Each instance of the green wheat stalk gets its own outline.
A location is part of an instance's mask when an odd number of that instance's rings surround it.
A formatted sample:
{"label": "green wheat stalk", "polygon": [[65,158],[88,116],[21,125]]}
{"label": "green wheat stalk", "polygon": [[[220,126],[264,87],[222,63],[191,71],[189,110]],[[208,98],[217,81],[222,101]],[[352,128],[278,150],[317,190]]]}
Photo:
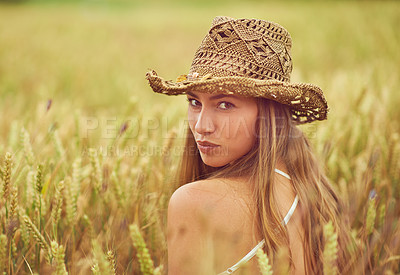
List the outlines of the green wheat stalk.
{"label": "green wheat stalk", "polygon": [[55,260],[56,270],[54,274],[57,275],[68,275],[68,272],[66,271],[65,260],[65,251],[63,246],[58,244],[56,241],[52,241],[51,244],[51,251],[53,260]]}
{"label": "green wheat stalk", "polygon": [[55,236],[57,236],[57,226],[60,219],[62,209],[63,199],[64,181],[60,181],[57,186],[56,189],[54,201],[55,201],[54,205],[51,212],[51,219],[52,219]]}
{"label": "green wheat stalk", "polygon": [[93,240],[95,236],[95,232],[93,227],[92,222],[91,222],[86,214],[84,214],[82,218],[86,228],[88,228],[88,229],[90,240]]}
{"label": "green wheat stalk", "polygon": [[11,239],[10,247],[11,253],[10,261],[10,265],[12,265],[12,263],[17,257],[17,248],[14,237],[13,239]]}
{"label": "green wheat stalk", "polygon": [[65,196],[67,220],[70,226],[74,225],[76,221],[77,211],[77,202],[72,190],[73,190],[72,183],[70,177],[65,178],[64,198]]}
{"label": "green wheat stalk", "polygon": [[160,275],[163,274],[163,265],[159,265],[158,267],[154,269],[154,273],[152,274],[156,275]]}
{"label": "green wheat stalk", "polygon": [[3,274],[3,272],[6,273],[8,258],[7,251],[7,247],[8,243],[7,236],[3,234],[1,234],[0,237],[0,273]]}
{"label": "green wheat stalk", "polygon": [[137,225],[138,224],[132,224],[129,226],[131,238],[133,242],[133,244],[137,252],[136,254],[140,265],[140,269],[143,275],[150,275],[154,274],[154,265],[147,248],[144,240]]}
{"label": "green wheat stalk", "polygon": [[58,133],[58,130],[54,130],[51,134],[51,137],[53,141],[55,147],[58,155],[60,157],[64,156],[65,152],[65,151],[62,144],[61,140]]}
{"label": "green wheat stalk", "polygon": [[94,275],[100,275],[101,273],[100,274],[100,269],[98,264],[97,261],[94,261],[94,264],[91,266],[91,270]]}
{"label": "green wheat stalk", "polygon": [[90,269],[94,275],[100,275],[100,270],[99,263],[95,262],[91,267]]}
{"label": "green wheat stalk", "polygon": [[42,164],[38,164],[36,174],[34,180],[34,185],[36,193],[35,198],[35,211],[38,211],[37,220],[39,228],[40,231],[41,227],[41,220],[43,209],[42,197],[43,181],[43,168]]}
{"label": "green wheat stalk", "polygon": [[35,226],[31,220],[27,215],[23,215],[23,220],[29,232],[40,246],[43,249],[49,254],[50,248],[48,244],[43,236],[39,231],[37,227]]}
{"label": "green wheat stalk", "polygon": [[368,205],[366,219],[365,228],[367,236],[371,234],[373,232],[375,223],[376,213],[376,197],[375,197],[368,199]]}
{"label": "green wheat stalk", "polygon": [[270,265],[268,257],[266,255],[261,248],[258,248],[256,256],[257,254],[258,265],[260,269],[261,274],[264,275],[271,275],[273,274],[271,265]]}
{"label": "green wheat stalk", "polygon": [[[24,165],[21,170],[20,170],[17,172],[13,181],[14,186],[23,187],[22,189],[23,191],[25,187],[26,189],[26,177],[29,171],[30,171],[30,167],[26,165]],[[24,193],[22,192],[20,193],[22,193],[21,195]]]}
{"label": "green wheat stalk", "polygon": [[25,157],[29,166],[33,166],[35,157],[33,151],[32,146],[30,142],[30,136],[28,132],[25,128],[22,128],[21,133],[21,141],[23,148]]}
{"label": "green wheat stalk", "polygon": [[332,223],[332,221],[330,221],[326,224],[325,224],[323,229],[325,245],[324,244],[323,257],[324,263],[323,267],[324,273],[326,275],[332,275],[337,274],[337,265],[336,263],[337,259],[338,247],[337,234]]}
{"label": "green wheat stalk", "polygon": [[30,241],[30,233],[28,228],[25,223],[23,218],[22,215],[19,215],[20,226],[21,232],[21,237],[24,244],[24,247],[28,247],[28,245]]}
{"label": "green wheat stalk", "polygon": [[80,191],[82,177],[82,171],[81,164],[82,166],[81,158],[77,157],[74,161],[72,167],[72,180],[68,176],[66,183],[66,187],[65,192],[67,207],[66,206],[67,218],[71,224],[75,224],[76,219],[77,215],[77,204]]}
{"label": "green wheat stalk", "polygon": [[126,201],[125,194],[122,190],[121,188],[121,184],[116,175],[115,171],[113,171],[111,176],[111,180],[112,188],[114,192],[115,196],[117,200],[118,206],[122,209],[124,209],[125,201]]}
{"label": "green wheat stalk", "polygon": [[19,130],[18,121],[14,120],[11,124],[9,133],[9,137],[8,141],[11,148],[14,150],[17,148],[19,141]]}
{"label": "green wheat stalk", "polygon": [[78,198],[80,190],[82,178],[83,178],[82,171],[82,161],[80,157],[79,157],[75,159],[72,165],[72,175],[71,190],[76,202]]}
{"label": "green wheat stalk", "polygon": [[75,133],[75,143],[77,148],[81,147],[80,146],[81,141],[80,130],[81,129],[80,124],[80,119],[81,115],[79,111],[77,110],[75,110],[74,115]]}
{"label": "green wheat stalk", "polygon": [[32,170],[28,172],[26,176],[26,188],[25,193],[26,191],[25,198],[25,205],[29,206],[28,207],[28,209],[34,208],[35,207],[36,199],[35,189],[34,185],[35,179],[35,171]]}
{"label": "green wheat stalk", "polygon": [[89,151],[89,157],[92,168],[92,179],[94,180],[95,184],[95,189],[98,193],[100,191],[102,182],[102,172],[100,166],[99,159],[97,156],[96,150],[92,148],[90,148]]}
{"label": "green wheat stalk", "polygon": [[97,274],[107,275],[111,275],[112,274],[111,271],[112,270],[109,262],[107,259],[106,255],[103,252],[99,244],[96,240],[92,240],[92,250],[94,258],[95,265],[97,264],[99,272],[101,272]]}
{"label": "green wheat stalk", "polygon": [[383,225],[385,220],[386,212],[386,206],[387,205],[383,204],[379,207],[379,225],[377,226],[382,227]]}
{"label": "green wheat stalk", "polygon": [[392,141],[392,146],[391,150],[392,152],[391,161],[391,165],[390,170],[393,176],[399,179],[400,174],[399,170],[400,160],[400,134],[398,133],[393,133],[391,137]]}

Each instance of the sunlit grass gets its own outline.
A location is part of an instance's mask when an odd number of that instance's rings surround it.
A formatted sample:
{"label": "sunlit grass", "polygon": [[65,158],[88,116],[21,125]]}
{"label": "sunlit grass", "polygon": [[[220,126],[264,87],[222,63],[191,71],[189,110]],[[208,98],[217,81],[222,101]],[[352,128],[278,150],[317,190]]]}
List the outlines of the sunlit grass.
{"label": "sunlit grass", "polygon": [[[174,79],[188,70],[195,51],[207,31],[214,16],[253,17],[279,22],[288,29],[294,40],[292,53],[294,62],[292,82],[310,82],[319,85],[325,92],[330,107],[329,120],[301,127],[309,137],[328,172],[329,177],[348,207],[353,236],[358,247],[355,258],[359,272],[389,274],[399,272],[400,250],[399,236],[400,132],[399,86],[400,35],[396,28],[400,23],[400,5],[395,2],[292,2],[285,3],[237,2],[232,4],[207,2],[204,6],[197,2],[186,5],[182,2],[145,4],[120,2],[116,4],[89,2],[84,3],[52,4],[42,0],[42,4],[0,5],[0,163],[1,167],[0,234],[0,272],[18,274],[63,272],[62,257],[69,274],[107,273],[130,274],[146,270],[166,270],[165,222],[168,199],[176,186],[174,178],[182,145],[186,106],[183,98],[159,96],[152,93],[143,75],[150,68],[169,79]],[[147,249],[153,263],[148,260]],[[143,247],[142,236],[147,247]],[[141,266],[139,259],[146,262]]]}

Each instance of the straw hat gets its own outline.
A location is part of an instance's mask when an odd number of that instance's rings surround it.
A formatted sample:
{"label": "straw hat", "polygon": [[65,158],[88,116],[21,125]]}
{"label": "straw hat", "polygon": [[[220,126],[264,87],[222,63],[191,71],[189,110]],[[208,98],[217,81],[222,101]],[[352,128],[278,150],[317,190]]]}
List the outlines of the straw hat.
{"label": "straw hat", "polygon": [[191,91],[214,93],[237,94],[242,96],[263,97],[280,103],[290,107],[293,118],[298,124],[327,119],[328,106],[321,89],[315,85],[304,83],[290,83],[290,74],[292,70],[292,61],[290,53],[292,42],[291,37],[287,30],[275,23],[256,19],[236,19],[228,17],[216,17],[213,21],[212,26],[196,52],[188,75],[179,76],[176,82],[165,80],[157,75],[155,71],[149,71],[146,75],[150,85],[154,92],[170,95],[179,95]]}

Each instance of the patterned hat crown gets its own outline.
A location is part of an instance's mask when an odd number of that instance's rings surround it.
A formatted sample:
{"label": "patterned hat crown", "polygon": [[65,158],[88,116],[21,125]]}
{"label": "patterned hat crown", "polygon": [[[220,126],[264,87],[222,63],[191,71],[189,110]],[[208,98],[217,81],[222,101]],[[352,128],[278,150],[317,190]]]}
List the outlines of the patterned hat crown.
{"label": "patterned hat crown", "polygon": [[326,100],[321,89],[316,85],[305,83],[290,83],[290,76],[292,69],[292,61],[290,53],[292,40],[288,31],[278,24],[258,19],[235,19],[228,17],[216,17],[213,21],[211,28],[196,52],[188,75],[182,75],[178,77],[177,81],[165,80],[154,71],[147,72],[146,77],[154,92],[169,95],[177,95],[192,92],[235,94],[242,96],[261,97],[278,102],[289,107],[294,121],[299,124],[307,123],[317,120],[323,120],[327,118],[328,108]]}
{"label": "patterned hat crown", "polygon": [[235,19],[228,17],[216,17],[213,21],[212,26],[196,53],[188,76],[190,80],[209,74],[214,77],[239,76],[263,80],[268,79],[274,79],[285,82],[289,82],[292,69],[292,61],[290,53],[292,42],[290,35],[286,29],[276,23],[255,19]]}

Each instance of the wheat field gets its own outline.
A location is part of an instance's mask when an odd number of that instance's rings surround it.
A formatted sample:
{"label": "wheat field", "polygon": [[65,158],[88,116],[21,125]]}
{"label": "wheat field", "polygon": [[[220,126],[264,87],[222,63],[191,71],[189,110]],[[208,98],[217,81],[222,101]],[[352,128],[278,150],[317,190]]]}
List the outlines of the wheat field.
{"label": "wheat field", "polygon": [[[261,1],[172,1],[136,2],[93,1],[0,3],[0,274],[164,274],[166,270],[166,211],[169,198],[176,187],[175,174],[183,144],[186,108],[186,103],[183,97],[167,97],[153,94],[147,84],[144,76],[148,69],[153,69],[170,80],[188,71],[193,55],[215,16],[224,15],[240,18],[254,17],[277,22],[289,30],[293,39],[292,53],[294,64],[292,82],[316,83],[324,90],[330,109],[327,121],[301,126],[311,141],[333,185],[348,208],[353,239],[357,247],[350,262],[355,262],[357,274],[400,274],[400,268],[400,84],[400,3],[387,1],[336,2],[332,1],[294,1],[265,3]],[[335,267],[328,264],[335,258],[335,235],[328,223],[324,229],[330,244],[326,246],[326,274],[335,274]],[[261,252],[259,259],[264,274],[268,274],[268,262]]]}

